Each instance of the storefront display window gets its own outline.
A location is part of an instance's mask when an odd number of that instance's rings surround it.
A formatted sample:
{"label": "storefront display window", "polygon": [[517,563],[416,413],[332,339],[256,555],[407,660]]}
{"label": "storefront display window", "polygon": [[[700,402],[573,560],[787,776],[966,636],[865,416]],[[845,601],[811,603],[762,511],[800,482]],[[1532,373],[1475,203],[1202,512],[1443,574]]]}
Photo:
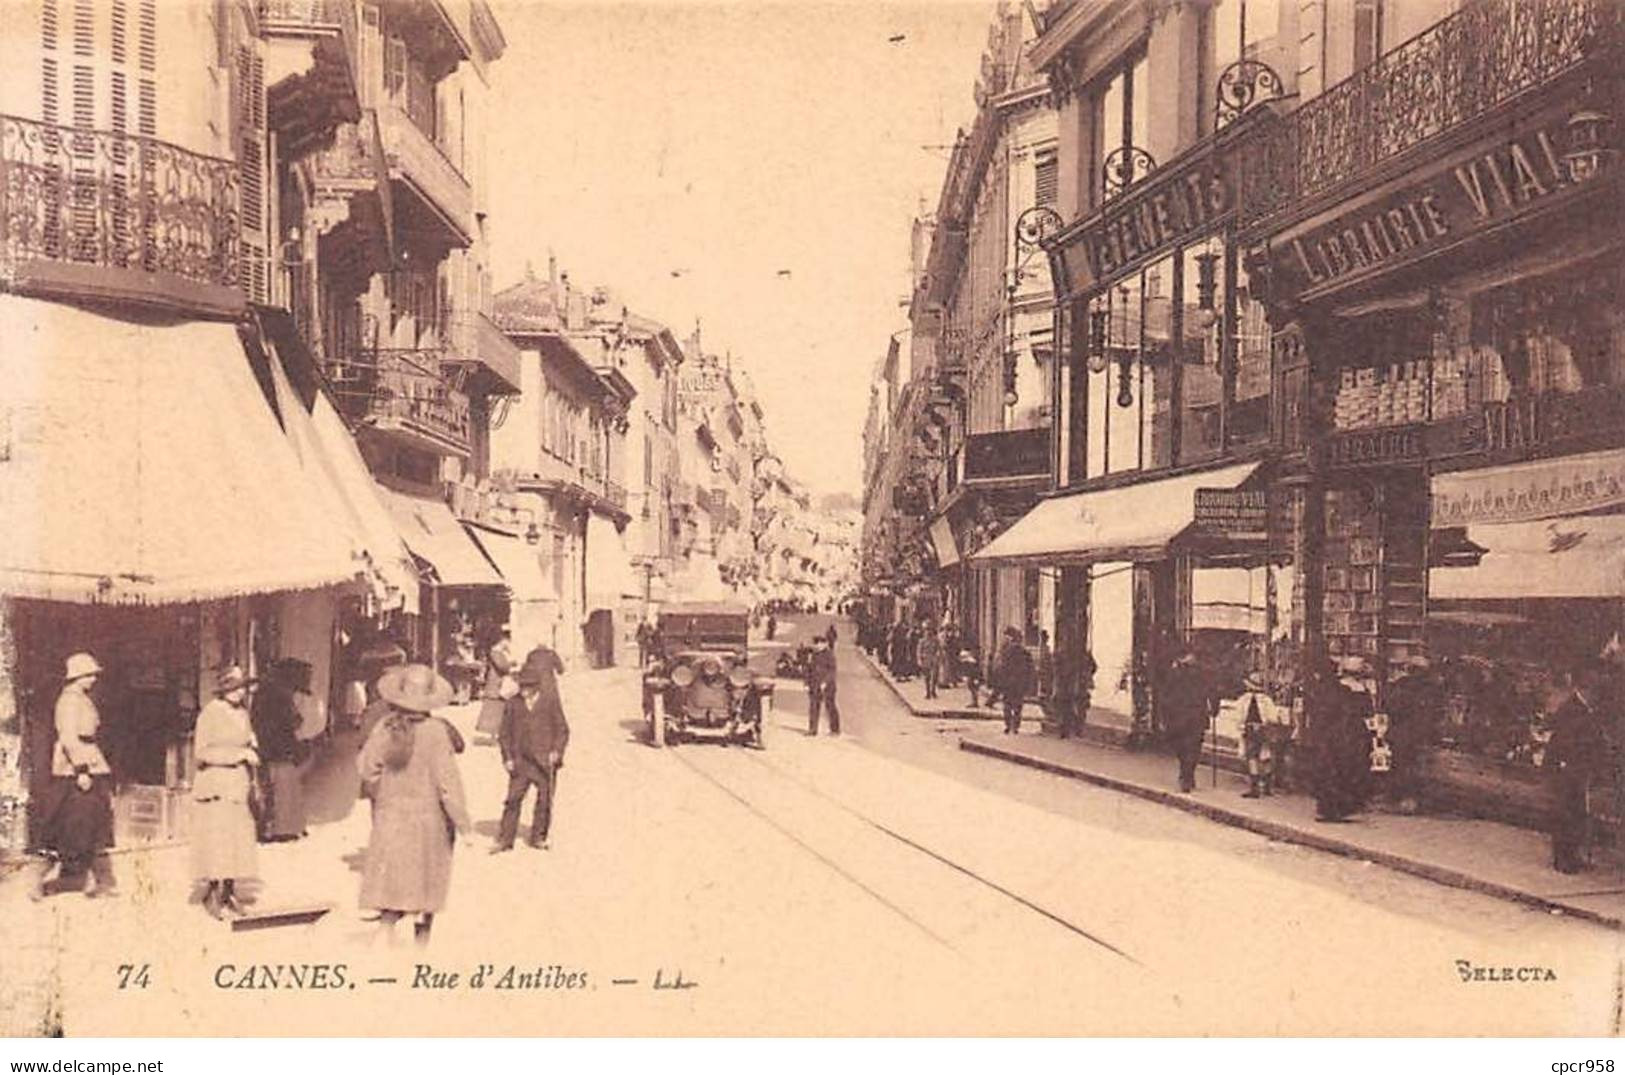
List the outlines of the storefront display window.
{"label": "storefront display window", "polygon": [[1272,384],[1271,331],[1263,304],[1254,298],[1245,269],[1237,258],[1233,339],[1236,376],[1229,418],[1229,438],[1232,444],[1254,443],[1270,438]]}

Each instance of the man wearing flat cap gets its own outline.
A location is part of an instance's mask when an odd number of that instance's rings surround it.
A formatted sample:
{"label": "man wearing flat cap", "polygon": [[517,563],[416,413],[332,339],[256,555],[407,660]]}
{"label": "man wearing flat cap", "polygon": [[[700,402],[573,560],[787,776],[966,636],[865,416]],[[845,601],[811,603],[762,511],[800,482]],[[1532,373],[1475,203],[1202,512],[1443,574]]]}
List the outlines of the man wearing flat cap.
{"label": "man wearing flat cap", "polygon": [[528,844],[545,850],[550,830],[552,801],[556,777],[570,736],[555,677],[564,670],[557,653],[541,645],[530,652],[518,674],[519,693],[506,701],[499,737],[504,766],[510,776],[494,854],[513,849],[524,801],[532,786],[537,791]]}

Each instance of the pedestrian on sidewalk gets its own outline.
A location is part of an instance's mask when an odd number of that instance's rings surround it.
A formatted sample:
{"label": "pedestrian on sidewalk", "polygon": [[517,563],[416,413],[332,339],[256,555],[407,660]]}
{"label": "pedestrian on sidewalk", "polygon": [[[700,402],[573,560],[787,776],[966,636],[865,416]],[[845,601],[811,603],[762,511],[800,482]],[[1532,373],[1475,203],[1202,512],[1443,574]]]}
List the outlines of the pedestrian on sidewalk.
{"label": "pedestrian on sidewalk", "polygon": [[838,640],[838,633],[836,625],[833,620],[828,626],[824,636],[832,650],[835,647]]}
{"label": "pedestrian on sidewalk", "polygon": [[307,833],[301,769],[306,749],[297,734],[302,722],[295,696],[299,693],[309,694],[311,667],[309,663],[293,658],[283,658],[274,662],[254,693],[250,717],[261,765],[259,834],[267,843],[299,839]]}
{"label": "pedestrian on sidewalk", "polygon": [[1055,670],[1054,655],[1048,631],[1040,628],[1037,655],[1037,680],[1036,691],[1041,707],[1046,709],[1053,697],[1055,686]]}
{"label": "pedestrian on sidewalk", "polygon": [[965,681],[969,697],[969,708],[978,708],[980,704],[979,694],[981,687],[981,662],[974,634],[967,630],[958,657],[958,663],[961,674]]}
{"label": "pedestrian on sidewalk", "polygon": [[202,906],[214,918],[245,914],[236,894],[237,881],[258,877],[256,826],[251,802],[261,759],[249,711],[246,705],[249,681],[240,667],[232,665],[221,671],[212,700],[199,712],[194,735],[197,770],[193,785],[194,804],[189,837],[194,880],[205,884]]}
{"label": "pedestrian on sidewalk", "polygon": [[557,773],[562,764],[570,733],[555,678],[563,664],[553,650],[541,646],[531,652],[518,675],[519,694],[507,701],[500,737],[503,764],[509,776],[497,841],[492,854],[510,851],[515,841],[524,800],[533,786],[537,791],[528,842],[533,848],[544,849],[548,846]]}
{"label": "pedestrian on sidewalk", "polygon": [[1373,703],[1367,685],[1370,668],[1361,657],[1346,658],[1337,670],[1329,665],[1321,672],[1321,689],[1317,692],[1319,703],[1310,728],[1314,740],[1316,820],[1330,822],[1343,821],[1364,807],[1370,779],[1370,730],[1367,723],[1373,712]]}
{"label": "pedestrian on sidewalk", "polygon": [[[1073,680],[1070,684],[1070,696],[1057,699],[1060,710],[1060,734],[1063,739],[1079,735],[1087,719],[1097,667],[1096,661],[1085,647],[1080,654]],[[1067,677],[1062,676],[1061,681],[1065,684]]]}
{"label": "pedestrian on sidewalk", "polygon": [[1242,732],[1243,752],[1250,785],[1242,797],[1253,798],[1272,795],[1276,770],[1278,734],[1270,730],[1282,726],[1281,711],[1267,691],[1259,672],[1247,672],[1243,685],[1243,692],[1238,701],[1243,713]]}
{"label": "pedestrian on sidewalk", "polygon": [[924,622],[917,648],[917,653],[924,682],[926,699],[935,699],[938,695],[938,686],[942,662],[942,642],[937,630],[930,622]]}
{"label": "pedestrian on sidewalk", "polygon": [[1603,682],[1603,670],[1596,662],[1586,661],[1571,672],[1571,693],[1553,716],[1551,734],[1543,758],[1543,767],[1548,771],[1555,807],[1550,825],[1553,869],[1566,874],[1578,873],[1585,867],[1584,854],[1589,833],[1587,794],[1593,776],[1598,772],[1607,750],[1597,705]]}
{"label": "pedestrian on sidewalk", "polygon": [[807,675],[807,684],[809,703],[809,736],[817,737],[822,707],[827,706],[829,718],[830,734],[839,736],[840,732],[840,716],[836,700],[837,688],[837,669],[835,653],[823,636],[816,637]]}
{"label": "pedestrian on sidewalk", "polygon": [[1004,643],[995,668],[994,684],[1001,697],[1004,717],[1005,733],[1012,735],[1019,734],[1021,717],[1025,699],[1031,694],[1036,677],[1032,658],[1022,641],[1021,632],[1015,626],[1006,627]]}
{"label": "pedestrian on sidewalk", "polygon": [[44,806],[42,828],[46,850],[55,852],[60,868],[55,881],[45,881],[51,865],[47,859],[32,891],[35,899],[60,892],[83,890],[88,872],[95,885],[87,895],[101,899],[118,894],[108,851],[113,845],[111,770],[99,744],[100,716],[91,694],[103,670],[93,654],[82,652],[67,657],[63,685],[54,709],[55,744],[52,749],[51,778]]}
{"label": "pedestrian on sidewalk", "polygon": [[455,691],[447,680],[425,664],[408,664],[383,673],[376,688],[390,710],[370,732],[357,761],[363,792],[372,802],[372,828],[362,873],[360,906],[378,911],[381,935],[393,941],[395,925],[406,915],[415,915],[414,937],[420,945],[428,942],[435,914],[443,909],[449,889],[455,838],[472,830],[456,759],[451,725],[432,713],[451,701]]}
{"label": "pedestrian on sidewalk", "polygon": [[[486,658],[487,667],[481,694],[481,706],[475,730],[480,733],[494,737],[499,733],[506,701],[518,691],[512,673],[517,662],[512,649],[511,629],[505,626],[501,630],[500,638],[490,647]],[[640,636],[644,625],[640,624]]]}
{"label": "pedestrian on sidewalk", "polygon": [[953,687],[958,685],[960,676],[958,664],[961,647],[960,630],[957,622],[951,619],[943,627],[941,652],[942,666],[942,685]]}
{"label": "pedestrian on sidewalk", "polygon": [[1423,654],[1413,654],[1397,665],[1385,699],[1385,706],[1389,720],[1388,738],[1392,752],[1391,768],[1388,777],[1390,796],[1403,814],[1414,814],[1420,806],[1420,752],[1434,740],[1434,724],[1445,710],[1446,698],[1439,678],[1433,674],[1430,660]]}
{"label": "pedestrian on sidewalk", "polygon": [[1188,793],[1194,791],[1196,770],[1200,760],[1203,742],[1208,730],[1216,702],[1205,674],[1198,664],[1195,655],[1188,647],[1178,647],[1165,675],[1163,683],[1164,717],[1166,732],[1178,762],[1177,778],[1179,790]]}
{"label": "pedestrian on sidewalk", "polygon": [[770,611],[767,617],[766,626],[766,638],[771,641],[775,638],[778,624],[777,614]]}

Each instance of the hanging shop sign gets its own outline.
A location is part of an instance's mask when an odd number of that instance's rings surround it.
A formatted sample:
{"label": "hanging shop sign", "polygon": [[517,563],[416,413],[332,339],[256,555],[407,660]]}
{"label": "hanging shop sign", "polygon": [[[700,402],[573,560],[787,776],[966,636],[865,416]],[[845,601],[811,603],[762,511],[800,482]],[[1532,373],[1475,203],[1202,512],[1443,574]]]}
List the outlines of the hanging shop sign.
{"label": "hanging shop sign", "polygon": [[1180,245],[1216,231],[1235,210],[1237,185],[1234,155],[1209,152],[1162,169],[1106,204],[1100,212],[1075,228],[1061,233],[1050,247],[1063,294],[1074,296],[1106,285],[1131,274]]}
{"label": "hanging shop sign", "polygon": [[1194,493],[1193,523],[1196,531],[1204,535],[1239,540],[1260,540],[1266,538],[1269,527],[1269,500],[1267,491],[1208,488],[1198,488]]}
{"label": "hanging shop sign", "polygon": [[1393,189],[1363,201],[1359,207],[1290,232],[1271,240],[1272,290],[1282,296],[1308,297],[1421,260],[1507,222],[1557,206],[1583,187],[1596,183],[1595,173],[1575,170],[1570,159],[1574,135],[1566,110],[1541,122],[1431,164]]}

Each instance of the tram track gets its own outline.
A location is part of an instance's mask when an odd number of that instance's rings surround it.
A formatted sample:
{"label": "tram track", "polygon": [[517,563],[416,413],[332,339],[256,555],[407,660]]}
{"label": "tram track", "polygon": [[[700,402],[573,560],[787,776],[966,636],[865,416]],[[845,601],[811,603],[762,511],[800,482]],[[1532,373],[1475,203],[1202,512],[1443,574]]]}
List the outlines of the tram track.
{"label": "tram track", "polygon": [[[959,876],[979,888],[1064,931],[1071,936],[1135,966],[1143,968],[1142,962],[1121,948],[1065,916],[985,875],[969,864],[908,835],[881,820],[829,794],[811,782],[755,752],[729,750],[718,757],[742,758],[759,770],[851,818],[862,827]],[[959,948],[906,909],[788,828],[766,806],[679,750],[671,753],[689,771],[724,793],[764,823],[940,945],[963,956]]]}

